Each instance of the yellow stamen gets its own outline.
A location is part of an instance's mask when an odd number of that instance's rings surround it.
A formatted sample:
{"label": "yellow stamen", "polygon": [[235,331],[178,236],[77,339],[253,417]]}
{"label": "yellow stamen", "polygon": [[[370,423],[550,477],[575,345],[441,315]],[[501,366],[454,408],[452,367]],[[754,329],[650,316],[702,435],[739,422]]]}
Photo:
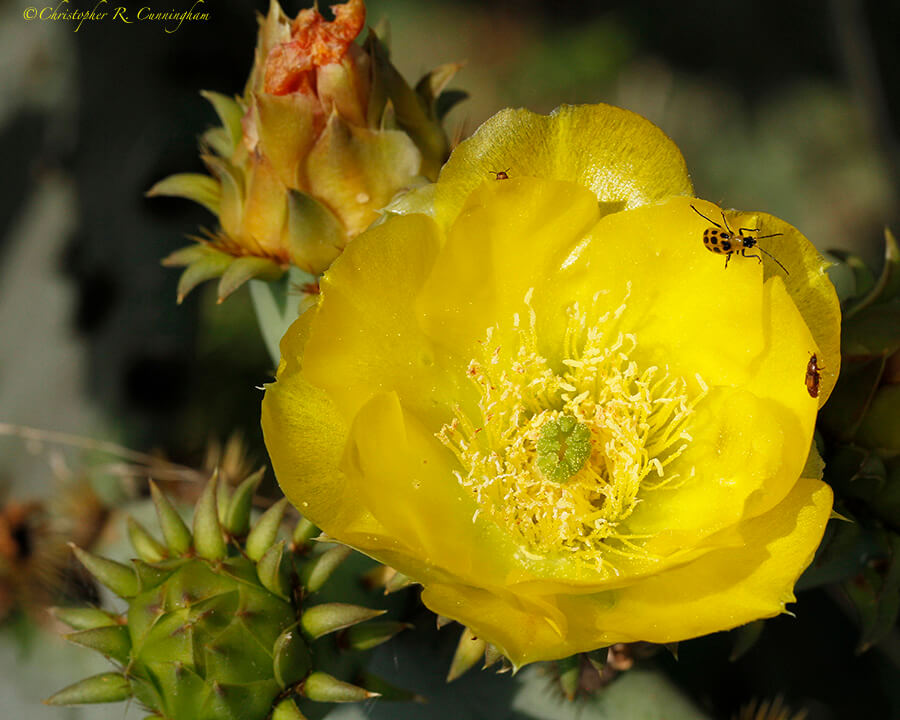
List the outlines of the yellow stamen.
{"label": "yellow stamen", "polygon": [[[631,358],[637,346],[637,337],[617,329],[627,304],[602,315],[597,311],[599,292],[588,310],[576,304],[570,307],[561,358],[555,365],[538,351],[537,318],[529,291],[524,298],[527,314],[515,314],[509,345],[501,347],[499,327],[489,328],[481,348],[481,357],[470,362],[467,373],[479,392],[478,412],[471,418],[458,406],[455,419],[440,430],[438,438],[455,453],[463,469],[456,476],[480,506],[472,520],[484,514],[519,539],[526,554],[548,558],[570,555],[597,572],[616,574],[609,556],[653,560],[641,545],[644,538],[628,533],[623,524],[648,492],[670,489],[694,475],[667,474],[667,468],[689,445],[688,420],[707,388],[701,377],[696,378],[700,391],[690,398],[686,381],[654,366],[643,369]],[[579,427],[589,430],[589,447],[579,432],[578,458],[561,469],[547,460],[548,436],[559,437],[560,429]]]}

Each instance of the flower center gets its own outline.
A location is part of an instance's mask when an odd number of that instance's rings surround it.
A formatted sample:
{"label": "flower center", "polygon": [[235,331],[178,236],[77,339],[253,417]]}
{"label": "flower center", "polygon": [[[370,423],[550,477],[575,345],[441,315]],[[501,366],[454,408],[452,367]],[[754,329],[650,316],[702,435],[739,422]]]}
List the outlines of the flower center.
{"label": "flower center", "polygon": [[478,504],[475,518],[482,512],[519,539],[524,552],[549,558],[569,556],[601,573],[616,574],[617,559],[649,557],[641,548],[643,538],[628,533],[626,521],[637,505],[652,493],[673,489],[695,473],[692,467],[678,473],[666,468],[688,448],[688,420],[707,387],[697,375],[699,389],[692,398],[685,380],[655,366],[642,368],[632,358],[637,346],[636,336],[618,330],[625,303],[615,311],[599,314],[599,292],[588,309],[575,304],[569,309],[565,334],[553,361],[538,350],[537,321],[529,290],[525,297],[527,323],[517,313],[502,345],[498,326],[489,328],[479,357],[469,363],[467,374],[478,390],[478,410],[467,413],[456,407],[455,418],[438,433],[439,439],[455,453],[463,469],[456,476]]}
{"label": "flower center", "polygon": [[538,467],[547,478],[560,482],[564,482],[572,478],[584,465],[591,453],[591,435],[588,426],[578,422],[573,415],[561,415],[543,425],[536,447]]}

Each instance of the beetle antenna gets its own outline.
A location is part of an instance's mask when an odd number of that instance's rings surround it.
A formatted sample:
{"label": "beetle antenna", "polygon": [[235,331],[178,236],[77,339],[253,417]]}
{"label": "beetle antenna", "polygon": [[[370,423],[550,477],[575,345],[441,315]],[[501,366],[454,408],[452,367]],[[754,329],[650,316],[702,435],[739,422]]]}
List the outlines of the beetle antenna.
{"label": "beetle antenna", "polygon": [[780,236],[784,234],[782,233],[775,233],[770,235],[762,236],[757,236],[753,239],[757,240],[770,238]]}
{"label": "beetle antenna", "polygon": [[723,227],[717,223],[701,213],[696,207],[691,204],[690,206],[694,211],[696,213],[709,222],[719,228]]}
{"label": "beetle antenna", "polygon": [[786,275],[789,275],[789,272],[785,266],[773,256],[773,255],[757,245],[757,249],[764,253],[768,256],[781,267],[784,271]]}
{"label": "beetle antenna", "polygon": [[726,229],[729,233],[734,234],[734,232],[728,225],[726,217],[724,213],[724,211],[722,211],[722,218]]}

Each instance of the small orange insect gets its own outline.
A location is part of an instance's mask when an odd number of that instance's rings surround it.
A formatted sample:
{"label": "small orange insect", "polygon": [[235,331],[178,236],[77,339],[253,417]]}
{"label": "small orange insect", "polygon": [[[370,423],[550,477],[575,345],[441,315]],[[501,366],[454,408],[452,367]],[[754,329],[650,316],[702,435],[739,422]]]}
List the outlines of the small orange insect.
{"label": "small orange insect", "polygon": [[705,229],[703,233],[703,243],[708,250],[715,253],[726,255],[725,268],[734,253],[740,252],[741,256],[758,258],[758,262],[762,263],[761,255],[747,254],[746,251],[755,247],[768,256],[782,268],[787,276],[789,273],[783,264],[779,262],[776,258],[758,245],[758,240],[780,236],[783,233],[776,233],[764,236],[751,237],[743,232],[758,232],[760,228],[739,228],[736,233],[729,227],[723,211],[722,216],[724,227],[704,215],[691,204],[692,210],[716,227]]}
{"label": "small orange insect", "polygon": [[509,179],[508,171],[509,169],[508,167],[506,170],[498,171],[490,170],[489,172],[494,175],[496,180],[505,180]]}
{"label": "small orange insect", "polygon": [[820,376],[817,355],[813,354],[808,363],[806,370],[805,381],[808,392],[811,397],[817,398],[819,394]]}

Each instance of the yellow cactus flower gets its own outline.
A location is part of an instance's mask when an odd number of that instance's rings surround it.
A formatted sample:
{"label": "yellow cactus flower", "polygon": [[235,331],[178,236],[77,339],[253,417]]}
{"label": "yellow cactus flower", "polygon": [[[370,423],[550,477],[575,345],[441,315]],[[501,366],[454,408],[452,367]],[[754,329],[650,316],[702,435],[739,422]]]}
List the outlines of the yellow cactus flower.
{"label": "yellow cactus flower", "polygon": [[[437,183],[401,200],[390,218],[361,235],[322,277],[320,303],[297,321],[283,338],[277,381],[266,389],[261,424],[278,479],[287,496],[330,536],[388,564],[423,585],[422,601],[436,613],[458,620],[520,666],[620,642],[674,642],[782,613],[821,538],[832,507],[832,493],[808,461],[818,409],[831,392],[839,367],[839,306],[821,257],[798,231],[772,215],[722,210],[694,197],[680,152],[660,130],[633,113],[602,105],[562,108],[547,118],[524,111],[502,111],[453,152]],[[708,251],[702,238],[715,224],[759,241],[728,255]],[[813,353],[821,370],[818,398],[810,395],[805,376]]]}
{"label": "yellow cactus flower", "polygon": [[446,111],[465,94],[457,92],[441,98],[441,93],[460,66],[454,63],[436,68],[411,89],[395,69],[374,32],[362,47],[354,42],[366,22],[364,0],[351,0],[333,7],[335,19],[327,22],[316,8],[303,10],[291,21],[274,0],[266,17],[261,19],[254,64],[242,96],[233,99],[217,93],[205,93],[223,123],[203,136],[203,160],[212,176],[190,173],[173,175],[157,183],[148,194],[186,197],[204,205],[217,216],[220,228],[166,258],[164,265],[186,266],[178,290],[179,300],[200,282],[220,276],[219,301],[252,278],[277,279],[292,265],[316,276],[337,257],[346,244],[378,218],[378,213],[398,192],[426,178],[434,180],[450,149],[440,122]]}

